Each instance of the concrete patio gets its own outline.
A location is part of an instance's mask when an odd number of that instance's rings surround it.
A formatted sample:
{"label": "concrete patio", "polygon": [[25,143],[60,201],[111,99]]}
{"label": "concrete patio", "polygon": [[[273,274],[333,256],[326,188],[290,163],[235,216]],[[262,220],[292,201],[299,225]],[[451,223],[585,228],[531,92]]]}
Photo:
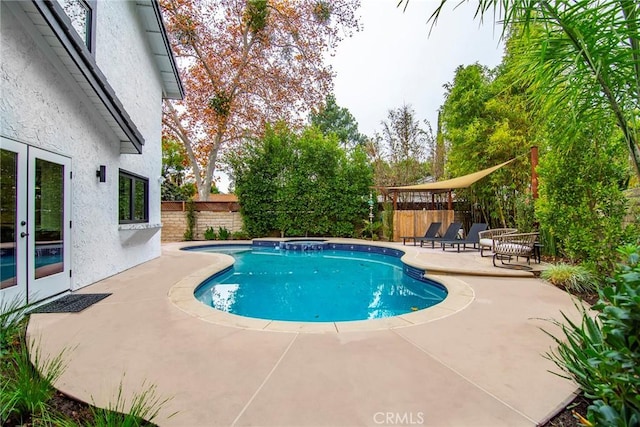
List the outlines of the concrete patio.
{"label": "concrete patio", "polygon": [[77,314],[32,314],[29,329],[30,338],[39,339],[43,354],[57,354],[67,347],[69,367],[56,385],[62,391],[80,399],[104,406],[113,398],[121,381],[126,393],[143,391],[143,383],[156,385],[159,396],[172,398],[163,408],[157,422],[163,426],[348,426],[373,425],[480,426],[533,426],[545,420],[573,397],[576,385],[547,371],[558,371],[554,364],[543,357],[553,343],[540,329],[559,332],[547,319],[560,319],[560,311],[578,318],[572,297],[526,272],[493,268],[490,258],[480,258],[478,251],[461,252],[407,246],[406,262],[425,269],[448,286],[453,283],[456,290],[450,298],[462,301],[448,310],[445,299],[438,315],[426,315],[362,327],[336,324],[334,328],[307,329],[284,322],[239,322],[212,314],[213,310],[183,296],[186,290],[210,271],[220,268],[230,261],[218,255],[177,250],[185,244],[165,244],[161,257],[83,289],[81,293],[112,292],[111,296]]}

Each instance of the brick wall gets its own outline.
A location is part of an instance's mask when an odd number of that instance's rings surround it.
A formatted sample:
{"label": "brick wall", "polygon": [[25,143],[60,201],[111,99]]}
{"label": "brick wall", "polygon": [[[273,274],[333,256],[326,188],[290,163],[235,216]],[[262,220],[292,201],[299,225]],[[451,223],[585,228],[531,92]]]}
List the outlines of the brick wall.
{"label": "brick wall", "polygon": [[[243,222],[239,212],[222,212],[200,211],[195,213],[197,220],[194,235],[195,240],[204,240],[204,232],[209,226],[213,227],[217,234],[219,227],[224,227],[231,232],[242,230]],[[162,211],[162,241],[167,242],[180,241],[184,240],[184,234],[186,230],[186,221],[185,212],[179,211]]]}

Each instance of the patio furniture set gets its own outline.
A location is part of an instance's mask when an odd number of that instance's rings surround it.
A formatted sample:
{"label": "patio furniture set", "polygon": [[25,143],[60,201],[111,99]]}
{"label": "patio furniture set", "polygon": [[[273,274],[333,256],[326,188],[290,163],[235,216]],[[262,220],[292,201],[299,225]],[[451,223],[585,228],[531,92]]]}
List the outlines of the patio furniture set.
{"label": "patio furniture set", "polygon": [[[474,223],[463,239],[459,233],[463,230],[461,222],[452,222],[443,234],[438,234],[441,227],[441,222],[432,222],[428,228],[424,236],[402,236],[403,243],[413,240],[415,246],[419,242],[421,247],[427,242],[431,242],[432,248],[436,248],[434,244],[439,242],[443,251],[449,246],[453,247],[457,246],[457,251],[460,252],[460,247],[466,250],[467,245],[479,250],[482,257],[487,249],[493,253],[493,263],[494,267],[517,268],[522,268],[525,266],[517,266],[504,263],[509,262],[514,258],[526,257],[528,266],[532,257],[538,264],[540,260],[540,250],[542,246],[538,241],[539,233],[535,232],[525,233],[519,233],[516,228],[504,228],[488,229],[487,223]],[[496,260],[501,260],[501,265],[496,265]]]}

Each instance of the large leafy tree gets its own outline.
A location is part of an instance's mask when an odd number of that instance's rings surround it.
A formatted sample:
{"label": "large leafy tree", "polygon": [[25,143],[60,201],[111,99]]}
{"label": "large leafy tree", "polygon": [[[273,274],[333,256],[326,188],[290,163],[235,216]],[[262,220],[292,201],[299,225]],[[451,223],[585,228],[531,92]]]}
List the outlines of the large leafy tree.
{"label": "large leafy tree", "polygon": [[359,4],[359,0],[220,0],[216,1],[196,0],[161,0],[163,12],[187,91],[184,102],[165,102],[163,120],[166,132],[184,144],[195,178],[200,196],[204,197],[209,193],[218,155],[223,149],[247,136],[256,135],[267,122],[282,120],[291,125],[301,125],[304,117],[312,107],[320,105],[327,94],[331,92],[333,74],[326,60],[343,36],[350,34],[358,25],[354,13]]}
{"label": "large leafy tree", "polygon": [[410,105],[406,105],[388,111],[386,120],[381,121],[382,131],[367,142],[367,151],[374,168],[376,185],[380,187],[413,184],[425,178],[429,173],[429,166],[427,162],[434,139],[429,121],[425,120],[421,122],[416,116],[414,109]]}
{"label": "large leafy tree", "polygon": [[442,127],[442,111],[438,110],[438,118],[436,135],[431,152],[431,160],[432,176],[436,181],[440,179],[444,176],[445,170],[444,172],[446,157],[446,150],[447,152],[446,144]]}
{"label": "large leafy tree", "polygon": [[162,174],[161,197],[163,201],[187,200],[194,195],[196,190],[193,182],[186,180],[188,172],[189,162],[183,145],[177,141],[170,139],[163,138],[162,143]]}
{"label": "large leafy tree", "polygon": [[513,163],[475,184],[470,189],[457,191],[458,200],[466,199],[479,209],[483,220],[495,226],[513,226],[518,220],[516,216],[516,202],[528,192],[530,177],[530,169],[528,155],[534,131],[533,119],[528,111],[527,89],[514,83],[513,67],[509,47],[502,64],[494,71],[478,64],[458,68],[452,83],[445,85],[447,90],[446,99],[442,109],[442,122],[444,137],[449,143],[446,166],[449,175],[455,177],[475,172],[515,158]]}
{"label": "large leafy tree", "polygon": [[337,137],[341,145],[345,148],[351,149],[366,142],[366,137],[358,132],[358,124],[356,120],[347,108],[341,107],[337,105],[334,94],[328,95],[324,104],[318,109],[310,114],[310,123],[315,126],[326,135],[333,134]]}
{"label": "large leafy tree", "polygon": [[341,148],[335,135],[324,136],[316,127],[307,128],[301,133],[293,132],[282,122],[274,126],[267,126],[263,137],[246,145],[231,157],[230,162],[246,230],[252,236],[264,236],[276,231],[283,236],[339,236],[352,237],[368,213],[367,199],[372,181],[371,170],[362,149],[356,148],[348,154]]}
{"label": "large leafy tree", "polygon": [[189,164],[184,147],[177,141],[170,139],[162,139],[162,175],[165,181],[168,181],[179,186],[183,184],[184,180]]}
{"label": "large leafy tree", "polygon": [[[538,88],[533,94],[540,109],[545,109],[552,119],[554,114],[567,114],[563,106],[571,105],[571,122],[557,116],[565,124],[564,130],[567,135],[578,133],[586,122],[604,122],[612,115],[623,136],[622,140],[632,160],[636,174],[640,179],[640,3],[635,0],[616,0],[612,1],[596,0],[478,0],[477,16],[482,17],[491,12],[504,22],[506,31],[517,25],[522,25],[535,43],[530,43],[528,52],[532,60],[520,72],[520,79]],[[436,22],[447,0],[441,0],[440,5],[430,17],[431,22]],[[410,0],[400,0],[399,5],[407,6]]]}

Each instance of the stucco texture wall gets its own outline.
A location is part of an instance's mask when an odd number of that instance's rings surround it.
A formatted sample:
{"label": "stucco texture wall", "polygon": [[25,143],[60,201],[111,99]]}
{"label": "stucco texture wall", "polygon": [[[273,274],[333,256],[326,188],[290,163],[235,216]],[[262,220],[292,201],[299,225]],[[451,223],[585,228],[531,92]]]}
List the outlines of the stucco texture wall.
{"label": "stucco texture wall", "polygon": [[[73,228],[71,238],[72,290],[84,286],[156,257],[160,255],[160,229],[123,230],[118,223],[118,168],[149,178],[150,224],[160,224],[160,197],[159,180],[161,161],[161,88],[153,60],[147,48],[135,9],[135,2],[116,1],[97,3],[96,60],[131,118],[146,139],[142,155],[120,155],[120,142],[91,104],[83,91],[79,89],[57,57],[46,49],[46,45],[4,7],[0,24],[1,49],[0,76],[2,95],[0,99],[0,133],[6,137],[71,158],[73,174],[71,194]],[[95,173],[99,165],[106,165],[107,183],[99,183]]]}

